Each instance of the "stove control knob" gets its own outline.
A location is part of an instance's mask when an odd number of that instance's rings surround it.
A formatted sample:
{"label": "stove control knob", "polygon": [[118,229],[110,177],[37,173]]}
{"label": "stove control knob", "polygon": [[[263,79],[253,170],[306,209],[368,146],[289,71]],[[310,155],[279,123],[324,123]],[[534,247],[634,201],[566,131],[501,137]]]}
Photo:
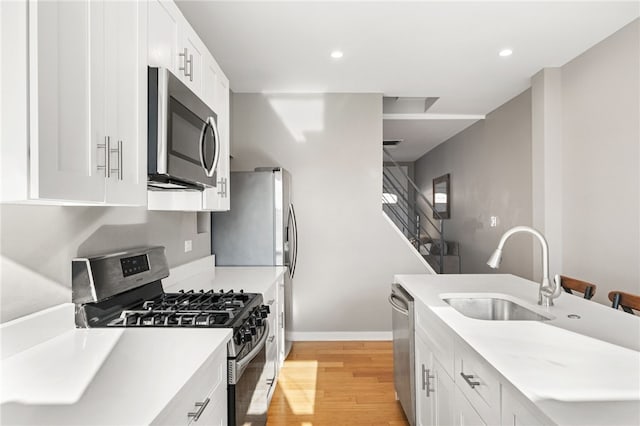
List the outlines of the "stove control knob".
{"label": "stove control knob", "polygon": [[263,325],[263,319],[260,317],[259,317],[255,319],[255,325],[259,327]]}
{"label": "stove control knob", "polygon": [[[251,329],[251,327],[247,328],[246,327],[243,331],[243,336],[246,340],[250,340],[255,333]],[[256,329],[254,328],[253,328],[254,330]]]}
{"label": "stove control knob", "polygon": [[261,311],[263,312],[267,312],[265,313],[268,314],[270,313],[270,307],[267,305],[262,305],[261,307]]}
{"label": "stove control knob", "polygon": [[234,337],[234,342],[239,345],[244,343],[244,336],[241,332],[237,333],[236,334]]}
{"label": "stove control knob", "polygon": [[251,326],[249,327],[250,333],[251,335],[255,336],[257,333],[257,328],[255,326]]}

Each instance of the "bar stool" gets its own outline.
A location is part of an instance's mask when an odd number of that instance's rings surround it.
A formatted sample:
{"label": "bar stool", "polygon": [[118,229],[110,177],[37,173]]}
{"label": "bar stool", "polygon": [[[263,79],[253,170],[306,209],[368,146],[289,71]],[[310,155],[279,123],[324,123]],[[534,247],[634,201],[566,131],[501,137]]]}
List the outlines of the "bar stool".
{"label": "bar stool", "polygon": [[620,291],[612,291],[608,294],[608,298],[612,301],[612,307],[617,310],[620,306],[626,313],[634,314],[633,310],[640,311],[640,296]]}
{"label": "bar stool", "polygon": [[585,299],[591,299],[595,294],[597,286],[594,284],[588,282],[565,276],[561,275],[560,278],[560,283],[563,289],[568,293],[573,294],[573,290],[582,293],[583,293]]}

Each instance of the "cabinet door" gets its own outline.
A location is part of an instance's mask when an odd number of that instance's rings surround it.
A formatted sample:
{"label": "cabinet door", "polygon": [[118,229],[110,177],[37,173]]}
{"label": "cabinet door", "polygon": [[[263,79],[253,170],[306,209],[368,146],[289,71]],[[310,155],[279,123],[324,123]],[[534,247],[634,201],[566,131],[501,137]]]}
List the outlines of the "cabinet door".
{"label": "cabinet door", "polygon": [[437,359],[433,358],[431,373],[430,383],[432,387],[434,419],[434,425],[452,425],[454,422],[454,391],[455,385],[453,379],[449,376],[444,368]]}
{"label": "cabinet door", "polygon": [[[415,344],[415,384],[416,424],[426,426],[431,425],[435,425],[434,400],[431,383],[427,383],[430,379],[427,377],[432,374],[433,354],[418,332],[416,333]],[[427,386],[429,386],[429,396],[427,396]]]}
{"label": "cabinet door", "polygon": [[169,1],[155,0],[151,0],[148,4],[148,65],[155,67],[162,67],[168,69],[178,76],[178,48],[179,33],[178,29],[181,16],[174,3]]}
{"label": "cabinet door", "polygon": [[[192,417],[188,425],[195,426],[201,425],[206,426],[226,426],[228,418],[227,411],[227,389],[226,382],[223,381],[215,387],[207,397],[208,401],[207,405],[202,411],[200,417],[196,420]],[[220,366],[220,377],[226,377],[226,363],[222,363]],[[200,407],[194,407],[194,412],[198,411]]]}
{"label": "cabinet door", "polygon": [[107,88],[106,99],[107,133],[110,142],[109,153],[110,170],[106,182],[106,200],[107,204],[128,205],[146,205],[146,150],[147,144],[146,133],[147,109],[146,88],[147,75],[146,64],[146,38],[147,2],[119,2],[107,1],[105,5],[106,17],[105,23]]}
{"label": "cabinet door", "polygon": [[207,105],[215,111],[217,110],[217,104],[218,100],[217,96],[218,80],[220,77],[220,70],[211,54],[206,52],[203,59],[202,94],[202,98]]}
{"label": "cabinet door", "polygon": [[455,418],[453,424],[456,426],[486,426],[486,424],[457,386],[454,386],[454,396],[455,400],[454,413]]}
{"label": "cabinet door", "polygon": [[104,4],[90,2],[34,2],[29,3],[30,53],[30,128],[31,198],[62,200],[93,203],[104,202],[104,170],[105,150],[104,117],[99,106],[93,107],[103,94],[103,86],[93,83],[100,81],[100,74],[103,69],[103,33]]}
{"label": "cabinet door", "polygon": [[501,424],[504,426],[538,426],[546,423],[542,421],[534,414],[534,412],[526,407],[525,407],[511,391],[503,387],[502,390],[502,407]]}
{"label": "cabinet door", "polygon": [[229,101],[229,90],[228,81],[224,75],[220,75],[217,81],[216,102],[217,123],[220,140],[220,158],[217,170],[217,183],[219,198],[218,211],[228,211],[230,208],[230,150],[229,142],[230,144]]}

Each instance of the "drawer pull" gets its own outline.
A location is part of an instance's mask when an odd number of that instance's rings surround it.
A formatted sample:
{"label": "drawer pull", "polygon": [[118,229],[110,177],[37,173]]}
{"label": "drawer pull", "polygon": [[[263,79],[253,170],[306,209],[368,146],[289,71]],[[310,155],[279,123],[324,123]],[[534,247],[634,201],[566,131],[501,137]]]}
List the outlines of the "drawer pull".
{"label": "drawer pull", "polygon": [[467,384],[473,389],[481,384],[480,382],[470,380],[474,378],[474,375],[465,375],[462,371],[460,374]]}
{"label": "drawer pull", "polygon": [[206,398],[203,402],[196,402],[194,406],[199,407],[197,412],[193,413],[193,412],[188,413],[188,417],[193,417],[194,422],[195,421],[199,421],[198,420],[207,406],[210,401],[210,398]]}

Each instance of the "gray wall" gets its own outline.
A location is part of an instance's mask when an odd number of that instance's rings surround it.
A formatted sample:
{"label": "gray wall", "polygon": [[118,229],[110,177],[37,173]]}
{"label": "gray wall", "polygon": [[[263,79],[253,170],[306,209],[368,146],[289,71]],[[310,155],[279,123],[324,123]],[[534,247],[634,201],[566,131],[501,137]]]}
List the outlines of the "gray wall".
{"label": "gray wall", "polygon": [[[481,120],[438,146],[416,161],[415,166],[416,183],[428,200],[432,200],[432,179],[450,172],[451,219],[445,220],[445,239],[459,242],[462,273],[482,273],[495,272],[485,265],[488,258],[496,247],[502,233],[514,225],[531,225],[532,220],[531,169],[531,92],[527,90],[489,114],[485,120]],[[511,273],[527,278],[532,278],[532,245],[530,236],[514,236],[507,244],[500,273]],[[498,216],[498,227],[490,228],[490,216]]]}
{"label": "gray wall", "polygon": [[382,96],[372,94],[318,94],[300,95],[234,94],[232,121],[235,157],[232,161],[232,170],[252,170],[255,166],[278,165],[291,171],[293,196],[299,227],[299,252],[293,291],[293,328],[296,333],[319,332],[336,332],[389,331],[391,316],[387,299],[393,275],[399,273],[427,273],[425,267],[384,217],[381,206],[382,172]]}
{"label": "gray wall", "polygon": [[[169,266],[175,266],[210,255],[210,232],[197,233],[196,213],[166,212],[149,212],[146,208],[84,207],[69,207],[26,205],[0,205],[0,253],[2,264],[0,279],[2,322],[57,304],[71,301],[70,280],[71,258],[108,252],[114,250],[146,245],[162,245],[166,247]],[[187,238],[193,241],[193,251],[184,254],[184,242]]]}
{"label": "gray wall", "polygon": [[596,300],[607,303],[607,293],[616,288],[640,295],[640,19],[635,21],[562,67],[562,126],[563,144],[562,189],[563,205],[561,210],[563,251],[562,256],[563,273],[593,282],[598,285]]}

